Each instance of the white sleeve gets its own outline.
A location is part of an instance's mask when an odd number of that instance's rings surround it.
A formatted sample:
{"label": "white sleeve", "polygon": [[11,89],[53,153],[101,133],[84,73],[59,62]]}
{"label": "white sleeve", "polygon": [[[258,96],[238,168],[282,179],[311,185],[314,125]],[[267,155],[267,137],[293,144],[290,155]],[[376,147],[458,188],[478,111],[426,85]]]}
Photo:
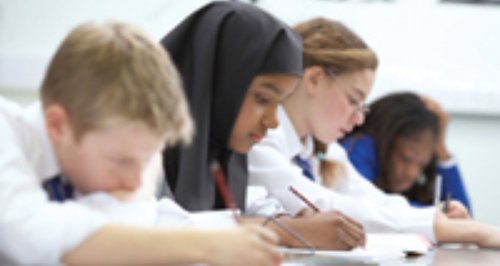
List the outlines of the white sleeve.
{"label": "white sleeve", "polygon": [[435,211],[434,207],[417,208],[410,205],[407,199],[398,194],[388,194],[382,191],[360,174],[348,159],[346,151],[337,143],[333,143],[329,146],[326,158],[331,159],[337,163],[341,164],[344,170],[346,180],[343,180],[338,187],[333,188],[339,193],[359,199],[361,201],[367,201],[378,207],[378,212],[382,215],[387,217],[372,218],[375,225],[378,218],[382,221],[380,230],[386,231],[385,227],[390,230],[395,229],[394,231],[410,233],[417,233],[426,236],[431,242],[435,242],[434,225],[435,215]]}
{"label": "white sleeve", "polygon": [[56,265],[61,264],[60,259],[64,253],[76,247],[107,222],[105,217],[80,204],[69,202],[61,204],[49,202],[45,193],[42,189],[36,176],[21,149],[21,142],[17,137],[7,119],[0,112],[0,173],[0,259],[16,264]]}
{"label": "white sleeve", "polygon": [[[297,166],[291,163],[290,159],[285,157],[276,144],[271,141],[264,141],[254,146],[249,154],[249,182],[253,185],[264,185],[268,190],[270,195],[278,199],[291,214],[295,214],[306,205],[289,191],[289,187],[293,186],[303,194],[312,202],[323,211],[338,210],[360,222],[368,232],[413,232],[422,234],[432,241],[434,239],[432,231],[433,215],[433,209],[414,209],[410,207],[392,208],[395,206],[386,206],[372,201],[367,198],[362,198],[355,195],[344,195],[331,190],[313,182],[303,177],[301,169]],[[414,217],[420,217],[418,225],[413,225]]]}
{"label": "white sleeve", "polygon": [[278,200],[270,196],[266,188],[262,186],[248,185],[247,190],[245,214],[250,216],[265,217],[269,217],[274,216],[280,214],[287,214],[286,211]]}

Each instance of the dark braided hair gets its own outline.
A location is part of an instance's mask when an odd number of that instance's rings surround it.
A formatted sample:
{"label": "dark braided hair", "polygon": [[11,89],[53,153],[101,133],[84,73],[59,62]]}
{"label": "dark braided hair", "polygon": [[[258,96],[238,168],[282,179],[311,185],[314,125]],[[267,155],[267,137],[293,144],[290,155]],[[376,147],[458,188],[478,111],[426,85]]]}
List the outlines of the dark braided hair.
{"label": "dark braided hair", "polygon": [[[395,142],[399,137],[410,138],[430,129],[437,136],[439,128],[437,118],[424,104],[416,94],[409,92],[399,92],[390,94],[377,100],[370,105],[370,112],[366,117],[365,122],[362,126],[355,128],[349,136],[353,137],[353,145],[361,135],[368,135],[373,139],[376,147],[377,157],[380,163],[380,172],[374,181],[376,185],[386,192],[391,192],[388,177],[390,172],[391,162],[391,158],[395,148]],[[435,154],[431,161],[425,168],[423,174],[425,178],[425,182],[417,182],[408,190],[402,193],[409,201],[415,201],[425,204],[431,204],[433,200],[434,185],[436,176],[436,166],[437,160]]]}

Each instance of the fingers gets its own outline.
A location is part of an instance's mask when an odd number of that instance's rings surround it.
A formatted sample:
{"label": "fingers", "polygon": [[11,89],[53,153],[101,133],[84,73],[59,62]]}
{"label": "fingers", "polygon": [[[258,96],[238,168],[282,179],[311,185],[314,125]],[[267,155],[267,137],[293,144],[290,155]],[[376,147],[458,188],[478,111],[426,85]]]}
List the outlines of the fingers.
{"label": "fingers", "polygon": [[365,235],[364,229],[360,224],[348,217],[343,214],[339,213],[340,226],[338,227],[339,231],[339,238],[342,243],[346,244],[348,249],[360,246],[364,246],[366,240]]}
{"label": "fingers", "polygon": [[280,253],[275,249],[275,245],[273,245],[269,243],[261,241],[259,241],[258,245],[257,243],[258,248],[263,255],[263,262],[257,265],[278,265],[282,262],[282,257]]}
{"label": "fingers", "polygon": [[419,95],[419,97],[424,104],[428,110],[435,114],[439,119],[440,120],[447,118],[447,114],[446,113],[437,102],[427,96]]}
{"label": "fingers", "polygon": [[310,208],[304,208],[298,212],[296,216],[297,217],[308,217],[313,215],[317,213],[316,212]]}
{"label": "fingers", "polygon": [[449,217],[447,218],[456,218],[469,219],[470,217],[467,209],[461,202],[454,200],[452,200],[451,202],[450,200],[448,212],[445,214]]}
{"label": "fingers", "polygon": [[277,245],[279,243],[279,239],[278,235],[274,232],[273,231],[261,226],[255,225],[250,225],[252,226],[247,226],[247,228],[258,236],[264,241],[273,245]]}
{"label": "fingers", "polygon": [[342,250],[350,250],[354,248],[359,246],[359,244],[358,240],[354,238],[350,235],[344,230],[340,230],[339,228],[338,236],[339,249]]}
{"label": "fingers", "polygon": [[280,253],[276,251],[275,246],[278,242],[278,236],[273,232],[261,226],[253,226],[251,230],[253,231],[258,239],[256,241],[256,245],[258,249],[263,255],[262,260],[258,265],[280,265],[282,258]]}
{"label": "fingers", "polygon": [[275,246],[278,242],[278,237],[275,233],[268,229],[261,226],[253,225],[242,226],[243,228],[250,236],[250,244],[249,251],[252,250],[253,256],[246,261],[240,261],[244,264],[255,265],[280,265],[282,258],[280,253],[276,251]]}
{"label": "fingers", "polygon": [[364,234],[364,227],[359,223],[350,217],[346,215],[344,215],[344,217],[351,225],[355,226],[355,227],[363,232],[363,236]]}

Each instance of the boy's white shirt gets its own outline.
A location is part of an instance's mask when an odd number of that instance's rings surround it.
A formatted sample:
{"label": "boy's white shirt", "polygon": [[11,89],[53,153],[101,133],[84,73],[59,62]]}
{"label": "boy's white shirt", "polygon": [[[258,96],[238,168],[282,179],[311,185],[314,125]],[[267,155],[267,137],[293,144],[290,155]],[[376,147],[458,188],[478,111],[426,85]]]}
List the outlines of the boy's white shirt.
{"label": "boy's white shirt", "polygon": [[[335,161],[343,166],[345,175],[333,188],[327,188],[321,185],[321,178],[319,172],[319,161],[313,154],[313,144],[312,137],[308,135],[304,145],[301,141],[283,107],[279,107],[278,111],[279,127],[269,131],[265,138],[258,144],[253,147],[248,156],[249,166],[249,186],[264,186],[268,191],[268,197],[277,199],[287,211],[294,215],[307,206],[289,190],[290,185],[296,188],[323,211],[338,210],[362,223],[367,232],[394,232],[417,233],[427,237],[430,241],[435,242],[435,237],[433,229],[435,211],[434,208],[415,208],[410,206],[407,200],[400,196],[387,194],[381,191],[359,174],[348,160],[347,155],[339,144],[334,143],[329,146],[325,158]],[[302,159],[308,160],[313,167],[316,180],[312,182],[303,176],[301,168],[292,162],[293,157],[299,154]]]}
{"label": "boy's white shirt", "polygon": [[[61,203],[49,201],[46,193],[42,187],[42,182],[60,173],[53,149],[48,139],[40,103],[23,108],[12,102],[0,97],[0,264],[58,265],[63,254],[76,247],[103,226],[111,222],[138,225],[175,226],[192,225],[206,228],[235,226],[234,220],[229,212],[218,212],[198,214],[190,214],[170,199],[154,200],[154,193],[157,175],[161,172],[161,154],[157,155],[143,175],[145,186],[139,192],[136,199],[126,202],[119,201],[106,193],[94,193],[82,196],[77,191],[75,199]],[[218,226],[206,225],[207,220],[217,221]]]}

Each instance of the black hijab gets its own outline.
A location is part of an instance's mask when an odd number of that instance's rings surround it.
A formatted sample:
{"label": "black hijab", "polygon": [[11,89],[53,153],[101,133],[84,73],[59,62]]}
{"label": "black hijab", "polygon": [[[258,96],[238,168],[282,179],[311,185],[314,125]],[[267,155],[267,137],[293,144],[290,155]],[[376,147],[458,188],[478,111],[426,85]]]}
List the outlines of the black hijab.
{"label": "black hijab", "polygon": [[221,207],[214,180],[209,168],[211,161],[215,159],[219,161],[226,175],[229,187],[240,209],[244,210],[247,181],[247,168],[246,155],[233,152],[229,149],[229,140],[247,90],[255,76],[265,74],[292,74],[300,77],[302,70],[302,47],[300,37],[286,25],[260,9],[248,4],[237,2],[214,2],[203,7],[191,15],[160,41],[170,53],[182,77],[185,93],[189,102],[191,113],[195,121],[196,134],[191,146],[170,148],[164,152],[164,166],[167,182],[175,200],[187,210],[208,210]]}

